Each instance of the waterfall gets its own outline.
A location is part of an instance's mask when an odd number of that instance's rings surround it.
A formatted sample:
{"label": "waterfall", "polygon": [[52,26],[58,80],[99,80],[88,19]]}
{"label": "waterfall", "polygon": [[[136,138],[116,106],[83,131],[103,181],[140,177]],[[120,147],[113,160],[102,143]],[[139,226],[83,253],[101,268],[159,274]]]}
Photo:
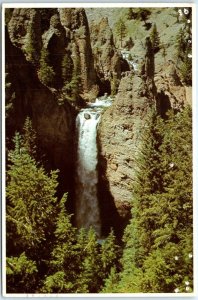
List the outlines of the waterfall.
{"label": "waterfall", "polygon": [[77,154],[76,181],[75,187],[76,201],[76,215],[75,213],[77,227],[79,228],[83,227],[87,229],[91,226],[94,228],[99,238],[101,234],[101,227],[100,212],[97,194],[98,173],[97,170],[98,157],[97,140],[97,126],[100,119],[100,114],[103,106],[110,106],[110,101],[103,101],[96,98],[96,102],[89,104],[89,107],[80,111],[76,119],[76,127],[78,135]]}

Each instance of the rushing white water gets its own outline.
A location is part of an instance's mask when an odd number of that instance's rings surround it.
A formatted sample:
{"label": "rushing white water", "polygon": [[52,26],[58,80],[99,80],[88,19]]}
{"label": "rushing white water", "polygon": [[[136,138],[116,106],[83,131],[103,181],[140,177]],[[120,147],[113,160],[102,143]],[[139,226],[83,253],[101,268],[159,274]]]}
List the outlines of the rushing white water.
{"label": "rushing white water", "polygon": [[100,114],[102,110],[102,107],[110,106],[110,99],[106,98],[108,99],[103,100],[97,99],[95,103],[90,103],[87,108],[80,111],[77,117],[76,122],[76,126],[78,134],[77,159],[76,186],[75,184],[76,194],[76,224],[78,228],[83,227],[87,229],[91,226],[94,228],[99,238],[101,235],[101,227],[100,212],[97,194],[98,173],[97,170],[98,157],[97,140],[97,126],[100,119]]}
{"label": "rushing white water", "polygon": [[129,60],[130,51],[123,50],[122,52],[121,50],[121,54],[122,56],[128,63],[132,68],[135,72],[136,71],[138,70],[138,63],[132,60]]}

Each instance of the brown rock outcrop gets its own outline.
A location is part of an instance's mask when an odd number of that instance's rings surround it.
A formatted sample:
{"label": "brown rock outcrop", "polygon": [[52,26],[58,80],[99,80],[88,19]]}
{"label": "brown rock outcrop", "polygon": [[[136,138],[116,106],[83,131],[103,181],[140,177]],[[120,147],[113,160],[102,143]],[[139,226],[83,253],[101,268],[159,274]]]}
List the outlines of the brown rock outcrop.
{"label": "brown rock outcrop", "polygon": [[95,85],[96,78],[96,74],[94,68],[94,63],[91,46],[89,28],[87,18],[84,9],[80,8],[59,8],[60,19],[61,23],[70,39],[71,39],[71,43],[76,45],[76,47],[71,45],[72,56],[75,61],[75,56],[79,56],[80,60],[81,74],[83,89],[85,96],[91,89],[94,94],[92,97],[97,97],[97,89]]}
{"label": "brown rock outcrop", "polygon": [[[150,97],[146,92],[145,83],[140,76],[135,75],[134,77],[129,76],[122,78],[119,88],[119,91],[111,107],[106,110],[102,116],[99,126],[98,140],[99,148],[99,192],[101,205],[105,208],[103,214],[107,221],[110,215],[108,203],[114,201],[118,214],[124,224],[129,216],[130,207],[132,200],[132,184],[134,179],[135,161],[140,143],[139,135],[144,126],[144,119],[148,113],[149,107],[156,103],[150,93]],[[112,223],[117,222],[115,218],[113,217]],[[115,228],[117,225],[123,226],[120,224],[115,224]],[[145,90],[145,95],[141,92]]]}
{"label": "brown rock outcrop", "polygon": [[104,94],[105,92],[110,93],[111,91],[111,81],[116,80],[121,80],[121,73],[130,69],[128,63],[124,60],[119,52],[116,48],[114,44],[113,35],[112,31],[108,23],[108,18],[102,18],[100,22],[96,23],[92,22],[90,25],[90,33],[92,46],[94,57],[94,63],[97,74],[100,81],[101,90],[102,90],[101,94]]}
{"label": "brown rock outcrop", "polygon": [[[80,71],[82,96],[85,96],[92,91],[92,97],[96,97],[98,92],[96,84],[96,74],[94,68],[94,62],[91,47],[89,29],[87,20],[85,10],[81,8],[42,9],[38,8],[15,8],[7,25],[11,42],[22,50],[25,55],[27,60],[34,64],[38,70],[41,49],[44,48],[49,51],[49,65],[52,66],[55,73],[55,79],[53,85],[56,89],[61,89],[63,84],[62,75],[62,64],[64,55],[69,55],[73,61],[74,66],[78,58],[80,62]],[[70,73],[72,74],[72,63]]]}
{"label": "brown rock outcrop", "polygon": [[176,110],[180,110],[181,109],[188,104],[190,104],[191,106],[192,100],[192,87],[185,87],[181,82],[177,73],[177,70],[173,61],[168,61],[160,71],[156,74],[154,79],[157,92],[158,103],[161,107],[161,111],[162,115],[170,107]]}

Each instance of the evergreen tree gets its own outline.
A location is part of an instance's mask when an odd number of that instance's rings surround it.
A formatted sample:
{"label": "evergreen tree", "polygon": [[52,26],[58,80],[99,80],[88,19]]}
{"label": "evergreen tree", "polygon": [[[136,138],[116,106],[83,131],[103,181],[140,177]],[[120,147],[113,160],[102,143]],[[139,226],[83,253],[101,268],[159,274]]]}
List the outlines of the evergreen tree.
{"label": "evergreen tree", "polygon": [[55,215],[54,206],[56,199],[54,196],[57,185],[57,172],[52,171],[50,177],[44,171],[43,167],[39,167],[34,159],[30,157],[25,148],[20,145],[21,141],[20,135],[16,133],[15,142],[15,150],[9,152],[9,168],[7,174],[7,196],[8,200],[7,211],[8,228],[7,232],[12,234],[13,236],[13,230],[9,232],[9,225],[14,229],[14,234],[16,235],[16,239],[8,239],[8,252],[17,253],[21,248],[24,251],[28,249],[36,249],[46,238],[52,228],[53,222],[53,216]]}
{"label": "evergreen tree", "polygon": [[153,242],[152,232],[156,229],[154,220],[157,216],[157,212],[152,208],[153,194],[158,191],[161,192],[163,188],[162,183],[163,182],[162,175],[162,171],[160,163],[160,153],[159,149],[162,142],[163,137],[160,131],[161,123],[161,118],[157,117],[155,112],[150,112],[142,140],[142,148],[137,163],[138,170],[136,176],[136,182],[134,187],[132,205],[133,205],[132,212],[132,218],[131,222],[126,228],[124,236],[124,241],[126,244],[122,260],[122,263],[124,267],[124,271],[121,275],[121,285],[131,276],[135,278],[132,274],[139,274],[142,276],[139,270],[142,268],[145,257],[148,255],[151,249]]}
{"label": "evergreen tree", "polygon": [[73,65],[72,74],[70,82],[66,83],[65,87],[63,89],[64,92],[66,92],[68,100],[73,102],[77,101],[80,97],[80,94],[82,90],[81,73],[81,69],[80,56],[78,51],[76,47],[75,48],[75,57],[73,61]]}
{"label": "evergreen tree", "polygon": [[56,238],[49,262],[49,273],[46,277],[43,284],[42,292],[49,293],[64,293],[79,292],[78,278],[81,272],[81,267],[80,254],[81,250],[77,244],[76,238],[75,229],[71,224],[70,220],[70,216],[66,212],[65,208],[66,198],[66,194],[62,199],[59,206],[59,212],[56,223],[55,236]]}
{"label": "evergreen tree", "polygon": [[63,86],[63,90],[71,96],[71,93],[69,84],[71,81],[72,77],[73,63],[71,58],[69,54],[70,53],[66,53],[63,58],[62,63],[62,72]]}
{"label": "evergreen tree", "polygon": [[146,21],[148,18],[148,17],[151,13],[152,12],[148,9],[142,8],[129,8],[128,11],[128,19],[136,19],[142,21],[144,21],[146,25]]}
{"label": "evergreen tree", "polygon": [[128,12],[127,17],[129,20],[134,19],[137,17],[137,13],[136,15],[135,10],[134,8],[128,8]]}
{"label": "evergreen tree", "polygon": [[79,94],[81,90],[81,70],[80,57],[79,52],[76,58],[75,58],[73,71],[72,76],[71,86],[72,90],[72,96],[73,98],[77,97],[78,99],[79,95]]}
{"label": "evergreen tree", "polygon": [[86,254],[85,258],[83,262],[83,277],[85,277],[88,281],[88,288],[90,292],[97,292],[102,282],[100,282],[100,274],[101,265],[99,257],[99,245],[97,241],[97,237],[95,231],[91,228],[88,233],[87,237]]}
{"label": "evergreen tree", "polygon": [[[56,214],[56,200],[55,194],[57,186],[57,172],[53,171],[48,176],[44,169],[38,165],[34,158],[31,157],[23,143],[24,140],[17,132],[14,139],[15,149],[10,151],[8,155],[7,187],[6,222],[6,247],[8,262],[8,267],[7,271],[8,277],[7,291],[10,292],[14,290],[11,282],[15,282],[15,292],[23,292],[24,288],[28,292],[34,292],[47,268],[46,261],[49,257],[50,249],[53,244],[54,238],[53,234],[54,230],[54,221]],[[24,269],[20,266],[23,261],[32,271],[27,270],[27,274],[34,277],[31,283],[28,283],[29,277],[24,275]],[[10,270],[13,260],[15,267]]]}
{"label": "evergreen tree", "polygon": [[178,68],[180,72],[181,78],[184,83],[185,84],[189,86],[192,85],[192,57],[191,59],[192,52],[192,48],[191,35],[189,26],[183,26],[179,31],[176,37],[176,55]]}
{"label": "evergreen tree", "polygon": [[72,75],[71,71],[73,68],[73,63],[69,53],[66,53],[63,58],[62,63],[62,77],[64,81],[64,83],[66,83],[70,82],[70,81],[72,77],[71,75]]}
{"label": "evergreen tree", "polygon": [[123,46],[123,40],[125,37],[127,32],[127,28],[123,20],[122,21],[121,17],[115,25],[115,29],[116,33],[118,36],[120,40],[120,45],[122,49]]}
{"label": "evergreen tree", "polygon": [[146,25],[146,19],[147,21],[148,17],[151,13],[152,12],[148,9],[143,8],[139,8],[137,11],[137,18],[141,20],[142,22],[143,20]]}
{"label": "evergreen tree", "polygon": [[150,36],[150,38],[152,45],[154,53],[157,53],[160,49],[160,41],[159,32],[158,34],[156,23],[154,23]]}
{"label": "evergreen tree", "polygon": [[23,131],[22,142],[23,146],[27,152],[31,157],[36,159],[37,147],[37,143],[36,132],[33,128],[31,119],[29,118],[31,117],[27,117],[24,124]]}
{"label": "evergreen tree", "polygon": [[49,65],[49,53],[47,49],[43,47],[41,51],[40,63],[40,67],[38,71],[38,76],[41,81],[44,85],[51,86],[53,86],[53,84],[55,77],[55,73],[52,66]]}
{"label": "evergreen tree", "polygon": [[35,287],[37,282],[37,274],[38,272],[37,267],[35,262],[27,258],[27,257],[25,252],[21,253],[19,257],[12,256],[7,258],[6,263],[6,268],[7,278],[6,276],[7,292],[10,293],[27,293],[31,291],[35,291]]}
{"label": "evergreen tree", "polygon": [[[166,122],[159,119],[155,124],[153,133],[154,141],[146,146],[143,142],[143,158],[149,161],[142,164],[142,153],[138,161],[141,172],[137,174],[137,182],[135,188],[135,198],[133,199],[132,218],[131,223],[126,227],[124,239],[126,244],[122,261],[123,266],[123,270],[120,275],[121,279],[118,287],[118,292],[173,292],[179,291],[181,292],[192,291],[192,230],[192,147],[191,124],[191,110],[185,107],[184,111],[176,114],[170,113]],[[189,285],[186,290],[185,282]],[[146,169],[143,167],[147,164]]]}
{"label": "evergreen tree", "polygon": [[114,293],[118,292],[118,291],[117,287],[120,279],[119,277],[119,273],[117,272],[115,267],[112,267],[110,271],[110,275],[106,278],[104,287],[101,292],[104,293]]}
{"label": "evergreen tree", "polygon": [[117,73],[115,73],[114,72],[113,77],[111,81],[111,95],[114,96],[116,95],[118,91],[119,83],[120,82],[118,78]]}
{"label": "evergreen tree", "polygon": [[118,263],[119,251],[118,245],[117,247],[116,242],[114,234],[112,230],[111,231],[107,238],[106,238],[102,244],[101,249],[101,253],[102,271],[102,278],[105,279],[107,278],[113,268],[117,267]]}

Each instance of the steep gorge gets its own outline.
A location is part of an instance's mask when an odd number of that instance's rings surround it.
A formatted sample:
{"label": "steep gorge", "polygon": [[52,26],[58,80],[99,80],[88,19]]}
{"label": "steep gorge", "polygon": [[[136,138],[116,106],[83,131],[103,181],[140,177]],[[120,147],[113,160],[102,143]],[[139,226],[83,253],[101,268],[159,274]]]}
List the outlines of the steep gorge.
{"label": "steep gorge", "polygon": [[[75,119],[80,108],[86,106],[86,102],[91,102],[99,95],[115,93],[116,95],[111,107],[107,108],[103,113],[99,124],[97,141],[99,153],[98,166],[99,179],[98,188],[98,195],[102,219],[102,233],[107,234],[111,225],[115,228],[117,235],[121,234],[130,216],[132,184],[134,179],[135,162],[140,144],[139,136],[144,127],[145,119],[151,106],[156,106],[162,117],[168,108],[180,109],[191,100],[191,88],[184,86],[181,81],[174,63],[170,60],[165,63],[155,73],[154,58],[148,37],[141,49],[143,63],[137,71],[131,70],[127,62],[116,47],[111,29],[107,18],[103,18],[97,23],[88,24],[85,10],[81,8],[39,9],[15,9],[10,11],[5,33],[6,43],[6,98],[7,108],[6,132],[9,148],[15,131],[21,131],[27,116],[31,118],[35,129],[38,135],[38,141],[41,152],[44,156],[45,165],[48,170],[55,169],[60,169],[59,186],[59,193],[69,192],[69,209],[74,212],[74,173],[76,157],[76,142]],[[53,81],[46,83],[40,75],[43,50],[47,50],[47,58],[44,62],[53,72]],[[72,89],[77,89],[75,95],[71,93]]]}
{"label": "steep gorge", "polygon": [[[5,32],[6,90],[6,113],[7,117],[6,124],[6,130],[8,145],[10,148],[11,140],[16,130],[21,131],[23,127],[26,117],[29,116],[37,133],[40,152],[44,157],[44,163],[47,170],[56,169],[60,169],[59,184],[59,189],[60,195],[64,192],[69,192],[69,198],[72,197],[73,189],[75,148],[74,150],[75,132],[75,120],[77,112],[76,105],[80,98],[85,97],[93,89],[93,95],[90,97],[94,97],[98,90],[95,84],[95,72],[93,66],[93,61],[90,42],[89,29],[85,13],[83,9],[43,9],[15,9],[10,11]],[[73,70],[73,66],[78,58],[80,59],[81,91],[82,95],[72,102],[63,97],[63,89],[62,62],[65,55],[71,56],[73,60],[67,71],[72,74]],[[46,48],[49,53],[48,65],[53,68],[55,75],[52,85],[43,83],[39,76],[40,60],[42,48]],[[70,209],[74,209],[73,201],[70,201]]]}

